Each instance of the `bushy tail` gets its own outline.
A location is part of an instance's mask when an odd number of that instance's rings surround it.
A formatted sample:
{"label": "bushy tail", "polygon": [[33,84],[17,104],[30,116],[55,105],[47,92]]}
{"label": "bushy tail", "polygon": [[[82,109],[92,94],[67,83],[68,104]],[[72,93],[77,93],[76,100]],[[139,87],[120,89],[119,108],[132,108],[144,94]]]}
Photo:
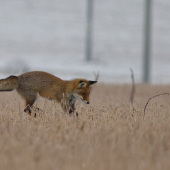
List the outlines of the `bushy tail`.
{"label": "bushy tail", "polygon": [[18,79],[16,76],[11,76],[5,79],[1,79],[0,82],[0,91],[11,91],[17,88],[19,84]]}

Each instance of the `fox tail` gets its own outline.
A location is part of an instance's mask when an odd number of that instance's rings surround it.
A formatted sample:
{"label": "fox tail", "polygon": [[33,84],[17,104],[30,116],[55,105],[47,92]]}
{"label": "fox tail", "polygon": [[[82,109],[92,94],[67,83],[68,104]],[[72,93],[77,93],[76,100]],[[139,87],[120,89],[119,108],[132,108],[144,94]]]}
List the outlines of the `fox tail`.
{"label": "fox tail", "polygon": [[9,76],[9,77],[5,79],[1,79],[0,82],[0,91],[11,91],[17,88],[19,84],[18,77],[16,76]]}

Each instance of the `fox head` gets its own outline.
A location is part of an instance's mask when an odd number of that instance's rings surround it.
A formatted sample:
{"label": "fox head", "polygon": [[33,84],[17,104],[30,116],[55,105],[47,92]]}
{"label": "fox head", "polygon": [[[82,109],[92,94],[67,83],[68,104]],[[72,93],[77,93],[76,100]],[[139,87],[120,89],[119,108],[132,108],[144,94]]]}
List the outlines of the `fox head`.
{"label": "fox head", "polygon": [[77,99],[81,99],[85,104],[89,104],[90,103],[89,98],[90,93],[91,89],[92,86],[96,83],[98,82],[96,81],[90,81],[82,79],[83,80],[78,80],[78,82],[76,84],[76,88],[74,92],[74,97]]}

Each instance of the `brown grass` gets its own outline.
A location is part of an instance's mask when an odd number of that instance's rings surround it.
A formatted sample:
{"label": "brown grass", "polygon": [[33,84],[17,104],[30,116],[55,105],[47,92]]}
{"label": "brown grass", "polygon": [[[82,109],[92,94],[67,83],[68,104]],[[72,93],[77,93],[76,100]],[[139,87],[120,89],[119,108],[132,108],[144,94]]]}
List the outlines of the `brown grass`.
{"label": "brown grass", "polygon": [[162,170],[170,170],[170,96],[161,96],[150,101],[147,107],[145,117],[143,117],[143,110],[148,98],[157,94],[170,91],[170,86],[136,85],[136,92],[134,98],[133,109],[130,104],[131,85],[113,85],[99,84],[94,87],[91,96],[91,105],[85,105],[79,101],[77,104],[77,109],[79,113],[78,119],[75,115],[70,115],[63,113],[59,105],[53,102],[43,99],[39,97],[35,105],[43,109],[43,113],[39,112],[37,118],[31,117],[27,115],[23,112],[24,105],[23,101],[16,92],[0,92],[0,170],[89,170]]}

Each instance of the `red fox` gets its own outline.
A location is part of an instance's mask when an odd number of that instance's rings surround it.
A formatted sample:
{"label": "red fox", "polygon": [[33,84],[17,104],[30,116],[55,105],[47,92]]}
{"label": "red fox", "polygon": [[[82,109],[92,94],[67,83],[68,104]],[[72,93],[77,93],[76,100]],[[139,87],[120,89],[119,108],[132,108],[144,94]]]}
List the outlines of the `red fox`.
{"label": "red fox", "polygon": [[83,79],[76,79],[69,81],[65,81],[51,74],[45,72],[39,71],[32,71],[34,72],[29,72],[22,74],[18,76],[11,76],[5,79],[1,79],[0,82],[0,91],[11,91],[15,89],[16,89],[19,94],[24,98],[26,102],[26,106],[24,110],[24,111],[29,113],[30,115],[31,113],[31,109],[30,109],[33,105],[37,97],[38,92],[40,96],[47,98],[51,100],[55,100],[57,102],[61,103],[61,105],[64,111],[69,111],[69,113],[71,113],[75,111],[75,101],[79,99],[83,101],[84,103],[89,104],[89,97],[91,88],[93,84],[97,82],[98,81],[90,81]]}

